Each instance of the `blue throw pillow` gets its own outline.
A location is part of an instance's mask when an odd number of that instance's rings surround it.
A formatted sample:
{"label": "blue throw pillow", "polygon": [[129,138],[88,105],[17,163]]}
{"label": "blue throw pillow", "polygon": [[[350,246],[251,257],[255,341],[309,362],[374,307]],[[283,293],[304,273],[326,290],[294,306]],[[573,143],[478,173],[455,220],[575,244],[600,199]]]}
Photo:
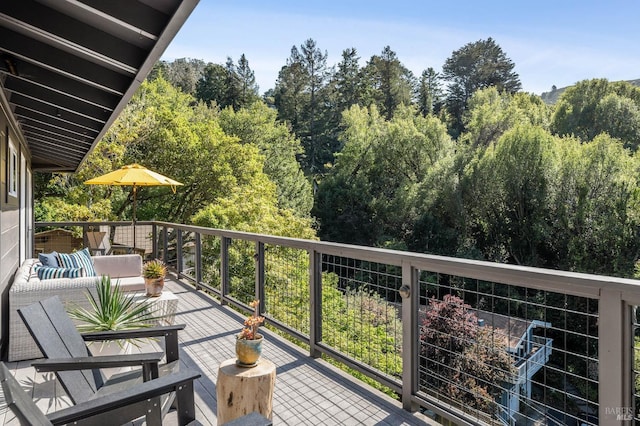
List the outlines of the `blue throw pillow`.
{"label": "blue throw pillow", "polygon": [[35,270],[40,280],[45,280],[59,278],[77,278],[85,276],[83,268],[61,268],[41,266],[36,266]]}
{"label": "blue throw pillow", "polygon": [[50,253],[40,253],[38,256],[40,262],[43,266],[54,267],[58,267],[60,266],[58,262],[58,254],[55,250]]}
{"label": "blue throw pillow", "polygon": [[84,249],[74,253],[69,254],[59,253],[58,256],[59,266],[66,268],[82,268],[85,272],[85,276],[97,276],[94,267],[92,259],[88,248],[84,248]]}

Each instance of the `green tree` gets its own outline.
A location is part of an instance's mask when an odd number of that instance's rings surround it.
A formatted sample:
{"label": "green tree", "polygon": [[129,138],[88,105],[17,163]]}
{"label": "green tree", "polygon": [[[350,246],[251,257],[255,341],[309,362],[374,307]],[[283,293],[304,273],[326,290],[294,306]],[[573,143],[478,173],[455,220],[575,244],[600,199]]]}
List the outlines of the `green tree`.
{"label": "green tree", "polygon": [[315,239],[315,232],[311,227],[311,218],[301,218],[288,209],[282,209],[277,206],[277,198],[275,192],[275,185],[264,176],[255,180],[254,185],[246,185],[238,188],[234,191],[217,197],[214,201],[198,211],[193,218],[193,223],[200,226],[282,236],[311,239]]}
{"label": "green tree", "polygon": [[96,175],[94,170],[101,170],[110,171],[120,166],[119,160],[124,152],[124,147],[117,142],[102,140],[96,147],[92,153],[77,173],[34,173],[34,215],[35,221],[90,221],[113,220],[118,218],[126,202],[127,192],[120,187],[103,187],[101,192],[103,196],[93,197],[93,188],[85,185],[84,181]]}
{"label": "green tree", "polygon": [[373,55],[366,65],[363,71],[363,75],[366,82],[366,87],[365,102],[368,104],[375,104],[381,113],[386,119],[390,119],[398,106],[403,105],[411,105],[415,84],[415,78],[411,72],[400,62],[395,52],[391,50],[390,46],[386,46],[380,55]]}
{"label": "green tree", "polygon": [[259,99],[259,88],[255,80],[255,72],[249,67],[249,62],[246,58],[244,52],[238,61],[236,69],[240,85],[240,92],[238,102],[238,107],[248,107]]}
{"label": "green tree", "polygon": [[340,137],[345,146],[340,153],[336,154],[336,165],[319,185],[312,214],[318,219],[320,227],[319,234],[323,240],[369,245],[376,241],[379,232],[372,220],[374,215],[371,205],[372,194],[367,172],[374,160],[372,147],[381,134],[383,121],[374,105],[371,109],[354,106],[343,113],[343,124],[344,130]]}
{"label": "green tree", "polygon": [[308,123],[308,134],[299,134],[302,140],[305,149],[309,172],[313,175],[323,170],[324,160],[333,153],[327,151],[323,145],[323,136],[324,126],[319,120],[320,116],[324,114],[321,108],[323,96],[323,91],[325,87],[328,74],[326,61],[327,57],[327,51],[322,52],[317,46],[313,39],[308,39],[301,47],[301,54],[308,79],[309,104],[306,110],[305,118]]}
{"label": "green tree", "polygon": [[516,126],[504,133],[497,142],[483,151],[479,150],[467,168],[462,185],[462,194],[468,220],[466,224],[468,235],[488,260],[542,267],[547,266],[545,253],[552,242],[548,220],[551,216],[550,199],[556,169],[555,146],[558,142],[553,136],[539,127],[526,124]]}
{"label": "green tree", "polygon": [[506,55],[501,48],[491,37],[487,39],[467,44],[452,53],[443,66],[443,79],[449,83],[447,91],[446,106],[453,119],[452,128],[452,135],[457,136],[464,130],[463,117],[466,110],[468,101],[476,90],[494,86],[500,91],[505,91],[509,93],[514,93],[522,89],[518,74],[513,71],[515,65]]}
{"label": "green tree", "polygon": [[349,48],[342,51],[342,59],[337,65],[337,69],[331,79],[336,98],[335,107],[338,114],[354,105],[361,105],[363,94],[363,85],[361,71],[359,65],[359,57],[355,48]]}
{"label": "green tree", "polygon": [[584,142],[592,141],[598,134],[605,132],[612,136],[620,138],[626,146],[635,149],[639,142],[638,136],[640,99],[640,89],[626,82],[617,82],[611,83],[604,79],[583,80],[564,91],[557,104],[552,119],[552,130],[559,135],[574,135]]}
{"label": "green tree", "polygon": [[280,72],[275,91],[275,104],[279,112],[279,118],[290,123],[294,132],[301,139],[305,154],[300,159],[307,174],[316,175],[322,173],[325,162],[330,161],[333,153],[330,147],[325,133],[327,129],[324,117],[327,113],[326,102],[327,93],[326,88],[328,74],[326,61],[327,53],[320,50],[313,39],[308,39],[298,48],[294,45],[291,50],[291,56],[287,59],[287,63]]}
{"label": "green tree", "polygon": [[[86,170],[87,178],[110,171],[113,167],[133,162],[138,162],[150,168],[184,183],[175,194],[168,196],[168,188],[143,188],[138,193],[139,207],[137,216],[141,219],[161,218],[168,221],[189,223],[193,215],[222,195],[231,193],[246,185],[258,185],[263,179],[263,160],[256,145],[240,143],[237,138],[225,134],[216,119],[214,112],[202,104],[195,104],[193,97],[183,93],[161,78],[149,82],[144,82],[121,115],[102,140],[107,143],[120,144],[125,148],[121,156],[113,159],[112,167],[107,170],[93,167]],[[108,191],[114,191],[112,187],[96,186],[90,189],[93,199],[104,198]],[[125,201],[121,207],[113,206],[116,212],[120,211],[119,218],[129,214],[130,203]],[[96,149],[95,156],[101,155]],[[130,193],[131,188],[123,188]]]}
{"label": "green tree", "polygon": [[220,104],[218,105],[222,108],[229,106],[235,109],[239,107],[241,92],[242,91],[240,77],[237,72],[235,63],[231,57],[227,57],[227,60],[224,66],[226,73],[225,72],[224,86],[225,90]]}
{"label": "green tree", "polygon": [[431,171],[440,160],[453,153],[453,144],[441,122],[433,116],[422,117],[412,107],[399,107],[391,121],[385,121],[373,105],[370,109],[354,106],[344,113],[342,140],[345,148],[337,155],[336,165],[321,183],[318,191],[314,212],[320,223],[320,233],[323,237],[342,241],[357,234],[357,241],[368,245],[405,246],[413,224],[418,214],[416,207],[418,190],[430,176]]}
{"label": "green tree", "polygon": [[206,65],[204,61],[200,59],[180,58],[171,62],[159,61],[154,67],[148,78],[150,81],[160,76],[171,83],[174,86],[186,93],[192,95],[196,95],[196,87],[204,72]]}
{"label": "green tree", "polygon": [[195,94],[196,98],[205,102],[208,104],[213,102],[220,107],[224,105],[226,93],[226,79],[227,71],[221,64],[208,63],[203,72],[203,77],[197,82]]}
{"label": "green tree", "polygon": [[303,64],[301,55],[297,47],[293,46],[291,50],[291,54],[287,61],[286,65],[281,68],[276,83],[274,91],[274,104],[278,112],[278,117],[281,121],[289,123],[293,131],[298,135],[303,125],[303,112],[308,102],[308,93],[305,92],[307,85],[307,78]]}
{"label": "green tree", "polygon": [[229,106],[236,110],[242,107],[246,107],[259,99],[258,92],[258,87],[255,81],[254,73],[249,66],[249,62],[243,53],[237,65],[233,62],[232,58],[228,57],[225,65],[211,63],[207,64],[203,71],[203,76],[197,83],[195,92],[195,96],[200,100],[209,103],[215,102],[218,107],[224,108]]}
{"label": "green tree", "polygon": [[238,137],[242,143],[255,145],[259,148],[264,160],[264,172],[276,185],[278,204],[281,208],[292,209],[299,217],[308,217],[313,203],[313,198],[311,185],[304,175],[295,157],[303,151],[300,142],[291,133],[286,125],[276,121],[277,113],[262,102],[256,102],[248,108],[242,108],[235,112],[230,108],[223,109],[219,115],[219,123],[226,134]]}
{"label": "green tree", "polygon": [[589,144],[581,144],[578,140],[565,138],[561,146],[560,154],[562,161],[553,198],[551,218],[553,233],[550,240],[557,244],[554,251],[558,254],[553,266],[566,270],[629,277],[634,275],[634,263],[640,253],[640,241],[637,234],[640,229],[640,195],[638,191],[638,158],[630,155],[624,148],[621,142],[606,135],[599,135]]}
{"label": "green tree", "polygon": [[423,115],[433,114],[438,112],[441,106],[442,98],[441,79],[441,75],[432,68],[430,67],[422,72],[418,85],[417,101],[418,109]]}
{"label": "green tree", "polygon": [[549,128],[549,110],[540,97],[526,93],[514,93],[501,92],[495,87],[477,90],[469,101],[465,124],[466,132],[462,135],[461,139],[473,146],[486,147],[500,138],[502,134],[518,124],[529,124],[547,129]]}
{"label": "green tree", "polygon": [[624,97],[613,93],[606,96],[598,102],[596,109],[594,126],[596,130],[623,141],[625,147],[630,149],[635,152],[640,144],[640,104],[627,97]]}

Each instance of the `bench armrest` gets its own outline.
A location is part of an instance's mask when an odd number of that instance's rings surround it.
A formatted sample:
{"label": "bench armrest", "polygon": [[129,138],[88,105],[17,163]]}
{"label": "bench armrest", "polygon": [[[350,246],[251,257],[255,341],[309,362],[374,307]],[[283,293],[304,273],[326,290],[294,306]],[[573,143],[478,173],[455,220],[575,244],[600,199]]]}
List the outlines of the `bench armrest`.
{"label": "bench armrest", "polygon": [[[104,424],[116,422],[120,420],[128,421],[144,415],[151,410],[160,408],[152,406],[155,398],[173,391],[177,392],[178,398],[179,423],[184,424],[195,419],[195,412],[193,394],[193,381],[202,375],[193,371],[182,371],[136,385],[124,391],[100,397],[48,414],[47,418],[55,425],[69,424],[86,418],[96,416],[97,424]],[[117,416],[121,413],[126,413],[128,418],[121,418]],[[122,407],[126,407],[126,411],[122,411]],[[149,405],[145,407],[145,401]]]}
{"label": "bench armrest", "polygon": [[108,340],[131,339],[136,339],[158,337],[163,337],[183,329],[187,326],[184,324],[177,324],[177,325],[143,328],[131,330],[111,331],[105,331],[82,333],[82,338],[86,341],[101,341]]}
{"label": "bench armrest", "polygon": [[97,356],[56,359],[46,359],[35,361],[31,365],[39,372],[73,371],[88,369],[122,367],[141,366],[143,370],[143,380],[146,381],[152,379],[157,378],[159,374],[159,363],[164,354],[160,352],[154,353],[142,353],[104,356]]}

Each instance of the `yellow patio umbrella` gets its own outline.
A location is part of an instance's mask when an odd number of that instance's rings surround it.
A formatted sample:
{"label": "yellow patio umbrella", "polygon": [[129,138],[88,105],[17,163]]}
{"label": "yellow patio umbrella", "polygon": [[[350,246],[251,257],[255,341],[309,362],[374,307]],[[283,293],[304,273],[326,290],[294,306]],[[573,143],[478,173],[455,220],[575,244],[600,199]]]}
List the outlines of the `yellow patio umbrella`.
{"label": "yellow patio umbrella", "polygon": [[136,237],[135,233],[136,219],[136,201],[137,187],[142,186],[170,186],[175,195],[177,185],[183,185],[183,184],[146,168],[138,164],[131,164],[101,176],[83,182],[89,185],[108,185],[129,186],[133,186],[133,209],[132,218],[134,234],[133,239],[135,248],[136,245]]}

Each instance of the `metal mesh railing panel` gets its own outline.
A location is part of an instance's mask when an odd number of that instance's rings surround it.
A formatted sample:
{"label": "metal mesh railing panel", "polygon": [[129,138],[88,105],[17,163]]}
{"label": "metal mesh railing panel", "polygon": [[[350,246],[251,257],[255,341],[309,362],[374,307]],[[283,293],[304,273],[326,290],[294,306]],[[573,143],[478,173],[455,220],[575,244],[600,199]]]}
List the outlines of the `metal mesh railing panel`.
{"label": "metal mesh railing panel", "polygon": [[352,258],[323,255],[322,260],[322,342],[357,361],[390,376],[398,378],[402,373],[401,349],[402,345],[402,327],[400,317],[401,300],[398,291],[402,282],[401,269],[396,266],[364,261]]}
{"label": "metal mesh railing panel", "polygon": [[178,231],[182,233],[182,258],[177,260],[180,262],[180,269],[183,274],[193,280],[196,280],[196,273],[195,269],[196,265],[196,239],[194,232],[190,232]]}
{"label": "metal mesh railing panel", "polygon": [[247,304],[256,298],[255,285],[256,251],[255,242],[235,239],[230,241],[229,250],[229,284],[228,295],[233,298],[242,303]]}
{"label": "metal mesh railing panel", "polygon": [[420,275],[419,329],[420,339],[419,364],[420,391],[447,403],[470,416],[491,423],[500,421],[533,424],[589,422],[598,411],[597,334],[598,300],[515,286],[426,272]]}
{"label": "metal mesh railing panel", "polygon": [[305,335],[309,335],[310,314],[309,275],[309,256],[306,250],[294,249],[276,245],[265,245],[265,314],[270,317]]}
{"label": "metal mesh railing panel", "polygon": [[216,236],[208,235],[201,235],[201,259],[202,281],[205,285],[220,292],[221,282],[221,238]]}

